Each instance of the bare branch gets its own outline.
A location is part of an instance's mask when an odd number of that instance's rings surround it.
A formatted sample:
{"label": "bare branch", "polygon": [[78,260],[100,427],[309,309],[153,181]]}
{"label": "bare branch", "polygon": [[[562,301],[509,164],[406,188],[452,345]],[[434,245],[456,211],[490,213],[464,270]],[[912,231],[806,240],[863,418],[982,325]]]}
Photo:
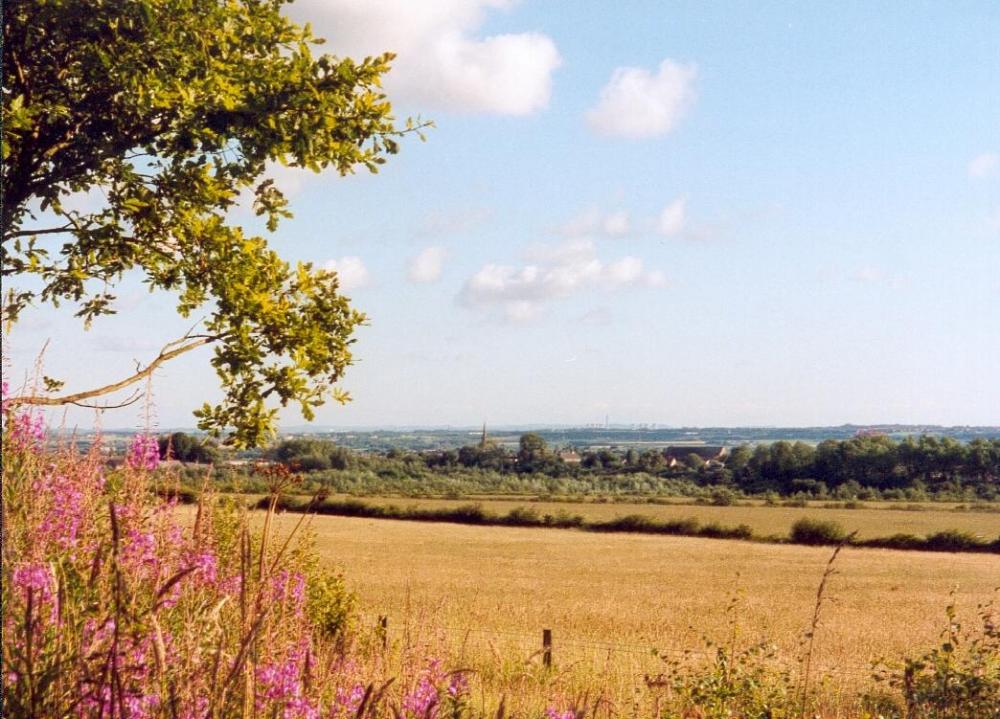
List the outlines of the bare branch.
{"label": "bare branch", "polygon": [[194,339],[182,338],[169,343],[160,352],[158,356],[143,368],[138,368],[134,374],[120,381],[94,389],[60,397],[50,397],[38,395],[27,395],[11,398],[8,405],[12,407],[21,405],[54,406],[73,404],[78,404],[88,399],[108,394],[120,390],[148,377],[162,364],[180,355],[221,338],[219,335],[201,337]]}
{"label": "bare branch", "polygon": [[136,390],[128,399],[122,402],[114,404],[107,403],[103,404],[90,404],[82,402],[71,402],[70,404],[84,408],[101,410],[116,409],[122,408],[133,404],[143,397],[143,394]]}

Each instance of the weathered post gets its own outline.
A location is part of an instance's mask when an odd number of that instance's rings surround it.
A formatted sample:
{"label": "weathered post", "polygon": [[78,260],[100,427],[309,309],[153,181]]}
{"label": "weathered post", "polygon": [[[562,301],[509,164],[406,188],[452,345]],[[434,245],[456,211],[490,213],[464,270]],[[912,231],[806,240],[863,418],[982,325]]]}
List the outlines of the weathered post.
{"label": "weathered post", "polygon": [[543,666],[547,668],[551,668],[552,662],[552,634],[551,629],[543,629],[542,646],[543,644]]}

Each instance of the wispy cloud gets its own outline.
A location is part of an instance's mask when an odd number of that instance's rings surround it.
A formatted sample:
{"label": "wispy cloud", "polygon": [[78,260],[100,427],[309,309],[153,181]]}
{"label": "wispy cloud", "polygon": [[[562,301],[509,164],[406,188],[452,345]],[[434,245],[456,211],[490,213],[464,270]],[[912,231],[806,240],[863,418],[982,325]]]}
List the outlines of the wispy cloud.
{"label": "wispy cloud", "polygon": [[655,73],[641,67],[620,67],[614,70],[608,83],[602,88],[597,105],[586,113],[586,119],[591,128],[600,134],[633,139],[651,138],[671,132],[695,100],[695,83],[698,69],[692,64],[683,65],[666,58]]}
{"label": "wispy cloud", "polygon": [[666,205],[659,214],[656,225],[656,231],[663,236],[676,236],[686,229],[686,205],[687,201],[685,197],[679,197]]}
{"label": "wispy cloud", "polygon": [[989,177],[1000,171],[1000,153],[985,152],[977,156],[970,161],[968,167],[968,174],[972,177],[978,179]]}
{"label": "wispy cloud", "polygon": [[579,213],[567,222],[556,228],[557,233],[570,238],[603,236],[608,237],[623,237],[631,232],[631,222],[629,213],[626,209],[606,212],[597,207],[589,207]]}
{"label": "wispy cloud", "polygon": [[444,262],[447,256],[447,252],[442,246],[429,246],[410,259],[408,270],[408,277],[411,282],[418,283],[433,283],[441,278]]}
{"label": "wispy cloud", "polygon": [[507,319],[521,321],[532,319],[538,315],[542,305],[548,302],[586,292],[607,292],[632,287],[654,287],[665,285],[665,276],[658,270],[647,270],[640,259],[628,255],[608,262],[598,258],[594,243],[589,240],[572,240],[558,245],[536,246],[527,253],[532,261],[521,266],[490,264],[485,265],[466,281],[458,297],[459,303],[470,308],[492,310],[499,309]]}

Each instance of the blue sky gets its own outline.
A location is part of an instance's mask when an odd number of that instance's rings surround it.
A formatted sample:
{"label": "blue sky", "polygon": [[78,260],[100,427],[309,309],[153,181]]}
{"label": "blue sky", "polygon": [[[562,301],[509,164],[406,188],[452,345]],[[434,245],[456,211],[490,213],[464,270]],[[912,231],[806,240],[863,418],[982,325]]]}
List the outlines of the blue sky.
{"label": "blue sky", "polygon": [[[400,117],[419,114],[436,122],[425,143],[410,140],[379,174],[345,178],[275,169],[296,213],[271,239],[285,256],[338,267],[356,305],[370,316],[344,384],[355,401],[321,409],[317,423],[338,426],[604,422],[719,425],[908,422],[994,425],[1000,422],[1000,11],[998,3],[574,2],[483,0],[299,0],[290,11],[328,39],[327,51],[355,55],[394,49],[399,55],[386,87]],[[188,327],[174,316],[171,297],[147,294],[129,280],[121,315],[82,332],[58,312],[36,311],[10,334],[7,375],[21,378],[46,337],[45,372],[80,388],[120,377]],[[163,426],[193,425],[190,410],[217,393],[206,350],[165,366],[153,384],[154,420]],[[100,419],[105,427],[127,427],[145,421],[135,406]],[[91,414],[76,410],[69,423],[93,424]]]}

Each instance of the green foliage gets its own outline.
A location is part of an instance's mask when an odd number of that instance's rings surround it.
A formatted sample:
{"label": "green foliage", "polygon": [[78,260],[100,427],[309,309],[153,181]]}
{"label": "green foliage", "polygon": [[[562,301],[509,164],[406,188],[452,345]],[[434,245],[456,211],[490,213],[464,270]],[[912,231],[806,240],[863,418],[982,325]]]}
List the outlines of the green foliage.
{"label": "green foliage", "polygon": [[791,529],[790,538],[793,543],[811,545],[834,545],[843,542],[847,537],[847,533],[839,523],[831,520],[825,520],[803,517],[795,522]]}
{"label": "green foliage", "polygon": [[[176,291],[180,315],[207,314],[198,332],[165,347],[160,359],[206,344],[214,345],[213,364],[225,393],[220,403],[198,409],[199,428],[228,436],[237,445],[258,445],[272,431],[278,405],[297,404],[307,420],[326,399],[348,399],[335,385],[351,361],[351,334],[365,318],[340,293],[337,274],[282,260],[262,238],[245,234],[229,214],[241,197],[253,196],[253,207],[272,233],[289,213],[285,196],[265,174],[267,162],[346,174],[363,167],[373,171],[398,149],[398,135],[416,128],[397,129],[380,85],[392,55],[356,60],[312,53],[319,40],[281,14],[287,0],[141,0],[36,0],[5,5],[3,16],[3,277],[8,288],[15,277],[23,286],[9,290],[3,312],[10,322],[30,303],[72,304],[85,324],[115,311],[113,287],[127,272],[140,271],[150,290]],[[103,198],[97,207],[76,210],[67,197],[88,192]]]}
{"label": "green foliage", "polygon": [[320,569],[310,573],[307,586],[307,614],[315,627],[327,638],[340,638],[350,630],[356,620],[357,606],[357,596],[348,590],[343,575]]}
{"label": "green foliage", "polygon": [[927,536],[925,544],[927,548],[939,551],[967,551],[981,549],[987,546],[986,542],[970,532],[957,530],[944,530]]}
{"label": "green foliage", "polygon": [[954,604],[946,608],[948,624],[939,646],[916,658],[906,660],[901,668],[882,665],[877,670],[876,679],[885,682],[902,696],[902,701],[883,708],[884,716],[905,719],[1000,719],[1000,623],[993,603],[979,607],[979,626],[972,630],[966,629],[959,620]]}

